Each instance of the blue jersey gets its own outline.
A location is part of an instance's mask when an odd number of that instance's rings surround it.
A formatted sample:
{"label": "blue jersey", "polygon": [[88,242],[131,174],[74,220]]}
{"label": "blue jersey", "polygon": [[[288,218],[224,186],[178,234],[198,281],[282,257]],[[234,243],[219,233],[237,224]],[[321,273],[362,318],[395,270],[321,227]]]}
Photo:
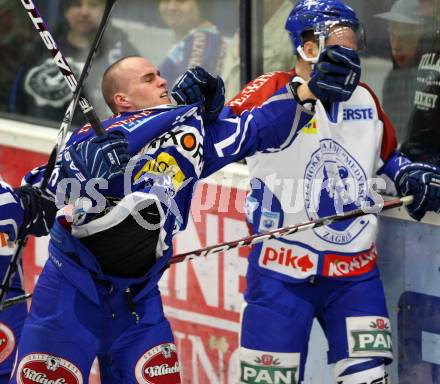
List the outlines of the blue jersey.
{"label": "blue jersey", "polygon": [[[161,217],[159,241],[156,250],[156,262],[140,280],[148,279],[148,286],[155,285],[172,255],[172,235],[185,228],[188,220],[191,199],[195,184],[201,177],[206,177],[226,165],[252,155],[258,151],[275,152],[287,147],[294,139],[299,131],[312,118],[312,113],[296,102],[288,84],[274,94],[264,105],[236,117],[221,119],[205,126],[201,116],[200,104],[180,107],[165,106],[117,115],[103,123],[105,130],[123,132],[128,141],[130,152],[134,157],[127,167],[124,196],[108,213],[86,224],[74,225],[66,231],[57,220],[52,232],[52,240],[49,247],[50,256],[55,265],[59,265],[84,294],[88,292],[87,285],[78,274],[78,266],[62,259],[69,249],[80,257],[80,266],[91,271],[96,277],[103,274],[91,253],[77,240],[108,229],[125,219],[129,214],[151,204],[155,204]],[[67,146],[89,139],[94,136],[90,127],[86,126],[74,133],[68,141]],[[41,177],[42,168],[28,176],[28,181],[38,181]],[[50,184],[53,194],[58,181],[55,171]],[[138,218],[138,224],[148,230],[150,223]]]}

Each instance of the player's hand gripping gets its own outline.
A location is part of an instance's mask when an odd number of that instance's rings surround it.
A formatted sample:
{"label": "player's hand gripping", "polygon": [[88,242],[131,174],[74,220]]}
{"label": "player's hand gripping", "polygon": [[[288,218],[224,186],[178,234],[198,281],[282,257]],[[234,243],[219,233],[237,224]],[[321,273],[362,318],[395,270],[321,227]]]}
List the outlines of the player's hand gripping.
{"label": "player's hand gripping", "polygon": [[421,220],[427,211],[440,212],[440,170],[436,167],[421,163],[411,163],[402,167],[397,174],[395,182],[396,188],[399,194],[403,196],[413,195],[414,199],[413,203],[407,206],[408,214],[417,221]]}
{"label": "player's hand gripping", "polygon": [[176,82],[173,87],[171,94],[175,101],[179,104],[192,104],[204,100],[204,118],[207,123],[215,121],[224,105],[225,101],[225,92],[223,80],[219,76],[214,77],[201,67],[197,66],[187,70]]}
{"label": "player's hand gripping", "polygon": [[312,72],[308,85],[311,92],[319,99],[323,102],[327,101],[332,102],[336,102],[345,101],[349,99],[353,93],[359,82],[361,74],[360,60],[357,52],[351,49],[336,45],[332,45],[327,47],[322,51]]}
{"label": "player's hand gripping", "polygon": [[[81,185],[81,196],[83,196],[87,182],[92,179],[104,179],[109,182],[109,191],[103,193],[108,196],[119,197],[114,195],[121,195],[123,188],[122,180],[125,169],[130,159],[130,155],[127,141],[121,132],[115,131],[102,136],[95,137],[91,139],[71,146],[64,151],[61,158],[63,177],[73,178],[79,181]],[[117,178],[118,182],[114,182]]]}

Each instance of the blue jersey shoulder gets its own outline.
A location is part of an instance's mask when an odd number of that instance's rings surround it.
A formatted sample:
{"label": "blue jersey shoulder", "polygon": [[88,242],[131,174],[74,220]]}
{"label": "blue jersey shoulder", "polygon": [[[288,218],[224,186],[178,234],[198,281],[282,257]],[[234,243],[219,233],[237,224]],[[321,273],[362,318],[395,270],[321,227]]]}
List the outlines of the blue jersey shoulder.
{"label": "blue jersey shoulder", "polygon": [[[118,131],[122,132],[126,138],[129,144],[130,153],[133,155],[137,154],[144,146],[157,137],[173,129],[176,125],[184,122],[192,115],[199,110],[199,104],[193,104],[195,105],[183,106],[165,105],[160,107],[132,112],[125,112],[114,116],[102,122],[104,128],[107,132]],[[85,141],[95,136],[93,129],[87,124],[73,133],[67,143],[66,146]]]}

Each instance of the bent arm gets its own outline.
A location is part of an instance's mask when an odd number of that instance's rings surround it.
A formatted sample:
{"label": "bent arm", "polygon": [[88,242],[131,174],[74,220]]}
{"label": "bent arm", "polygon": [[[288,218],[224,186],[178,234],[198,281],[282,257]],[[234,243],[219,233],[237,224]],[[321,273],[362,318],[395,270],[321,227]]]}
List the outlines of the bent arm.
{"label": "bent arm", "polygon": [[[205,162],[202,177],[205,177],[228,164],[253,155],[257,152],[275,152],[285,149],[292,143],[299,133],[302,127],[306,125],[313,117],[312,106],[302,105],[298,100],[293,87],[290,82],[276,92],[259,107],[243,111],[240,116],[233,115],[220,119],[206,127],[206,134],[204,146]],[[224,111],[221,116],[226,116],[229,111]]]}

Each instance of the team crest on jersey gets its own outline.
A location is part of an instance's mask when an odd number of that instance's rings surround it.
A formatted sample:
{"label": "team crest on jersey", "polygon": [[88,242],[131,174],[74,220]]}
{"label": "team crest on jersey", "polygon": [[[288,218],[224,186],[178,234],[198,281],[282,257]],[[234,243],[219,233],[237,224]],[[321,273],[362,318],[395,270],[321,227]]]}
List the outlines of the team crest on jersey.
{"label": "team crest on jersey", "polygon": [[[362,203],[368,200],[368,185],[365,173],[359,163],[338,143],[330,139],[325,139],[320,141],[320,149],[313,153],[305,171],[304,184],[304,200],[308,217],[312,220],[357,209]],[[315,234],[327,242],[335,244],[348,244],[361,233],[369,223],[369,218],[363,217],[334,223],[314,229]]]}
{"label": "team crest on jersey", "polygon": [[82,384],[83,382],[83,377],[79,368],[71,362],[62,358],[43,353],[34,353],[25,356],[19,363],[17,373],[17,384],[47,383]]}
{"label": "team crest on jersey", "polygon": [[10,328],[4,323],[0,321],[0,363],[2,363],[11,355],[14,350],[16,343],[15,336],[11,328]]}
{"label": "team crest on jersey", "polygon": [[153,347],[142,355],[137,362],[135,368],[135,376],[138,384],[180,384],[180,366],[177,357],[176,346],[171,343],[165,343]]}
{"label": "team crest on jersey", "polygon": [[174,190],[178,190],[182,185],[186,178],[185,175],[179,166],[178,163],[174,157],[165,152],[161,152],[156,158],[146,161],[142,168],[138,172],[134,177],[134,181],[137,182],[142,176],[146,174],[151,175],[166,175],[172,183]]}

